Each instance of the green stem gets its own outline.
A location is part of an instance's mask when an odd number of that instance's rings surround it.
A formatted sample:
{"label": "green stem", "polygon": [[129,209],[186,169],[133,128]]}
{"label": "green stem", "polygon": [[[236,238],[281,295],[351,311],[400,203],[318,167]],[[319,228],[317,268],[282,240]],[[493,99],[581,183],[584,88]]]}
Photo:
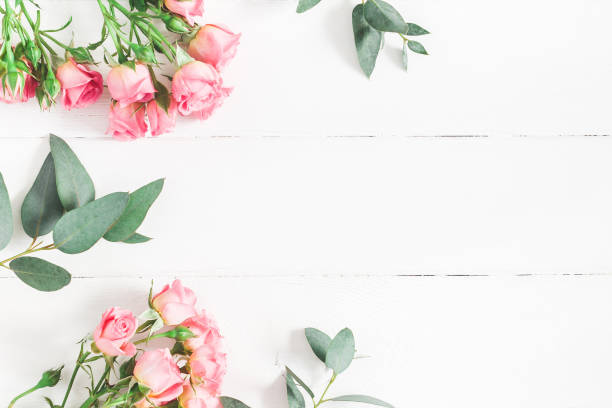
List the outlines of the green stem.
{"label": "green stem", "polygon": [[63,400],[60,408],[64,408],[68,399],[69,395],[71,391],[76,377],[81,364],[82,364],[83,354],[83,344],[82,342],[79,354],[73,371]]}
{"label": "green stem", "polygon": [[324,398],[332,384],[333,384],[338,374],[334,373],[333,374],[324,391],[319,400],[314,406],[314,408],[316,408],[320,406],[323,403],[327,401]]}
{"label": "green stem", "polygon": [[8,407],[8,408],[12,408],[19,399],[39,389],[38,386],[35,386],[30,389],[20,394],[13,399],[10,403]]}
{"label": "green stem", "polygon": [[31,247],[24,251],[12,257],[6,259],[0,262],[0,266],[3,267],[10,269],[6,265],[6,263],[26,255],[40,251],[50,250],[55,249],[54,243],[43,247],[34,248],[36,247]]}

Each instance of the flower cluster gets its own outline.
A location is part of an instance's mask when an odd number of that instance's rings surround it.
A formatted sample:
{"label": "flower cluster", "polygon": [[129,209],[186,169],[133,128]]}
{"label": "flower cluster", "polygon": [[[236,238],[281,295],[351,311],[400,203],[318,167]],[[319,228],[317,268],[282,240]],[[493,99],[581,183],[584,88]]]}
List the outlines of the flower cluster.
{"label": "flower cluster", "polygon": [[[108,133],[118,140],[130,140],[143,137],[149,132],[154,136],[172,131],[178,115],[207,119],[231,92],[224,84],[220,73],[235,56],[241,35],[220,24],[197,25],[197,21],[204,15],[204,0],[130,0],[127,6],[119,0],[98,0],[97,4],[103,17],[102,38],[98,42],[82,47],[64,44],[53,35],[69,26],[71,20],[59,29],[44,30],[40,28],[40,11],[32,18],[23,0],[15,0],[15,5],[0,9],[3,19],[2,45],[0,49],[0,100],[7,103],[24,102],[36,96],[42,109],[47,110],[59,99],[67,110],[84,108],[96,102],[102,94],[104,85],[102,74],[93,68],[95,62],[91,52],[110,42],[114,48],[114,53],[104,49],[104,60],[111,68],[106,81],[111,97]],[[160,68],[158,53],[178,67],[173,76],[166,76],[171,80],[170,89],[159,80],[155,71]],[[161,33],[155,21],[161,21],[168,32]],[[66,52],[61,58],[52,45],[60,47]]]}

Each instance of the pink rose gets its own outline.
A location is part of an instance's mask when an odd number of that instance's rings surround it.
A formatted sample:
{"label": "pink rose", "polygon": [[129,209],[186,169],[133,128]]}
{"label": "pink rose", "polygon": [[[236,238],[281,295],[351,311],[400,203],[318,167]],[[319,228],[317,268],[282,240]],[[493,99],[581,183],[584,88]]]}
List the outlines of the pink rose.
{"label": "pink rose", "polygon": [[154,137],[171,131],[175,126],[177,115],[177,104],[172,98],[167,112],[156,103],[155,99],[147,104],[147,115],[149,122],[151,132]]}
{"label": "pink rose", "polygon": [[94,341],[97,348],[106,355],[111,356],[119,356],[123,355],[131,357],[136,353],[136,348],[134,344],[130,343],[130,340],[134,335],[137,329],[137,322],[131,311],[114,307],[106,311],[103,315],[100,323],[93,334]]}
{"label": "pink rose", "polygon": [[109,116],[109,126],[106,133],[111,134],[113,138],[123,141],[132,140],[146,136],[147,126],[145,119],[145,109],[143,105],[136,103],[122,107],[117,102],[111,101]]}
{"label": "pink rose", "polygon": [[181,375],[180,371],[169,350],[164,348],[144,352],[140,358],[136,362],[133,373],[138,383],[147,387],[150,390],[146,397],[151,402],[156,405],[162,405],[177,398],[182,392],[185,381]]}
{"label": "pink rose", "polygon": [[174,98],[178,104],[178,110],[181,115],[186,115],[195,114],[202,119],[207,119],[231,92],[231,88],[224,88],[222,80],[219,74],[212,65],[198,61],[188,62],[176,72],[172,82],[172,93]]}
{"label": "pink rose", "polygon": [[190,25],[194,25],[195,22],[194,17],[199,17],[203,16],[204,12],[204,0],[164,0],[165,6],[172,12],[184,17]]}
{"label": "pink rose", "polygon": [[212,395],[218,395],[222,380],[226,371],[226,358],[225,354],[219,351],[218,347],[214,347],[209,345],[203,345],[192,354],[189,360],[189,367],[193,382],[202,386],[208,390]]}
{"label": "pink rose", "polygon": [[152,304],[156,311],[160,314],[167,325],[177,325],[189,318],[197,314],[195,306],[197,300],[195,294],[191,289],[184,287],[178,279],[173,282],[171,288],[169,285],[165,285],[161,292],[155,295],[152,299]]}
{"label": "pink rose", "polygon": [[210,394],[207,389],[199,385],[186,384],[184,387],[183,392],[179,398],[179,403],[182,408],[223,408],[218,398]]}
{"label": "pink rose", "polygon": [[137,63],[134,69],[126,65],[119,65],[112,68],[107,77],[107,85],[112,98],[116,100],[123,107],[135,102],[147,102],[154,98],[155,89],[148,70],[144,64]]}
{"label": "pink rose", "polygon": [[206,315],[205,311],[201,311],[198,315],[192,317],[184,321],[181,325],[188,328],[197,336],[186,340],[184,343],[185,348],[190,351],[194,351],[203,346],[204,345],[208,345],[216,349],[221,348],[221,341],[222,337],[214,320],[210,318]]}
{"label": "pink rose", "polygon": [[60,66],[57,70],[56,76],[61,85],[62,91],[62,103],[67,110],[86,107],[97,101],[101,95],[103,90],[103,79],[101,73],[89,69],[84,65],[76,63],[73,58],[71,58]]}
{"label": "pink rose", "polygon": [[[10,87],[7,75],[6,75],[0,79],[0,100],[6,103],[10,103],[25,102],[35,96],[38,83],[33,77],[26,72],[19,70],[23,76],[23,80],[18,81],[16,92],[13,92]],[[26,61],[27,65],[32,65]]]}
{"label": "pink rose", "polygon": [[199,29],[198,33],[190,42],[188,48],[188,53],[194,58],[200,61],[210,64],[220,71],[235,57],[240,40],[241,34],[235,34],[225,27],[218,25],[207,24]]}

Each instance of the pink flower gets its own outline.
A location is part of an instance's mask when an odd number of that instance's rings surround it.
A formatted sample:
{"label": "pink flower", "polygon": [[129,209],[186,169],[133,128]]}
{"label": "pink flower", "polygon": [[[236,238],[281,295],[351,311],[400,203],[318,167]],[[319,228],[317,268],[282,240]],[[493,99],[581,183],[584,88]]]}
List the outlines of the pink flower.
{"label": "pink flower", "polygon": [[231,88],[224,88],[222,80],[216,69],[211,65],[198,61],[192,61],[181,67],[176,73],[172,82],[172,93],[174,98],[178,104],[178,110],[181,115],[186,115],[195,114],[202,119],[207,119],[231,92]]}
{"label": "pink flower", "polygon": [[86,107],[97,101],[101,95],[103,90],[103,80],[102,76],[99,72],[91,70],[86,66],[75,62],[73,58],[71,58],[60,66],[57,70],[56,76],[60,83],[62,88],[62,103],[67,110]]}
{"label": "pink flower", "polygon": [[222,337],[214,320],[210,318],[206,315],[205,311],[201,311],[198,315],[192,317],[184,321],[181,325],[186,327],[192,331],[196,336],[185,341],[184,345],[187,350],[192,351],[196,350],[204,345],[208,345],[216,349],[221,348],[221,341]]}
{"label": "pink flower", "polygon": [[137,352],[134,344],[130,343],[130,339],[134,336],[137,328],[137,323],[136,319],[130,311],[114,307],[106,311],[103,315],[100,323],[93,334],[94,341],[97,348],[106,355],[111,356],[118,356],[123,355],[131,357]]}
{"label": "pink flower", "polygon": [[177,325],[189,318],[197,314],[195,306],[197,300],[195,294],[191,289],[184,287],[178,279],[173,282],[171,288],[169,285],[165,285],[161,292],[155,295],[152,299],[152,304],[156,311],[160,314],[167,325]]}
{"label": "pink flower", "polygon": [[123,107],[135,102],[147,102],[151,100],[156,92],[147,67],[143,64],[137,63],[134,69],[126,65],[119,65],[112,68],[107,77],[107,85],[112,98],[119,102],[120,106]]}
{"label": "pink flower", "polygon": [[203,16],[204,12],[204,0],[164,0],[165,6],[172,12],[184,17],[190,25],[194,25],[195,22],[194,17],[199,17]]}
{"label": "pink flower", "polygon": [[210,64],[220,71],[235,57],[240,40],[241,34],[235,34],[225,27],[218,25],[207,24],[199,29],[198,34],[189,42],[188,52],[192,57],[200,61]]}
{"label": "pink flower", "polygon": [[[12,103],[25,102],[35,96],[38,83],[31,75],[24,71],[18,70],[23,76],[23,78],[18,80],[18,84],[14,93],[9,84],[8,76],[5,74],[0,80],[0,100],[6,103]],[[32,65],[26,61],[27,65]]]}
{"label": "pink flower", "polygon": [[179,368],[174,360],[168,348],[145,351],[140,358],[136,362],[133,373],[138,383],[145,386],[150,390],[146,397],[149,401],[156,405],[162,405],[177,398],[182,392],[185,381],[182,377]]}
{"label": "pink flower", "polygon": [[131,140],[143,137],[146,135],[147,127],[145,120],[145,109],[142,104],[134,103],[121,108],[119,103],[111,101],[109,116],[109,126],[106,133],[112,135],[115,139],[123,141]]}
{"label": "pink flower", "polygon": [[167,112],[157,104],[158,103],[154,100],[148,103],[146,108],[151,132],[154,137],[171,131],[175,126],[177,115],[177,103],[171,98]]}
{"label": "pink flower", "polygon": [[193,382],[202,386],[213,395],[218,395],[222,380],[226,371],[226,357],[224,353],[220,352],[218,347],[211,346],[205,344],[196,350],[191,356],[189,360],[189,367]]}
{"label": "pink flower", "polygon": [[223,408],[218,398],[210,394],[207,389],[199,385],[186,384],[184,387],[183,392],[179,398],[179,403],[182,408]]}

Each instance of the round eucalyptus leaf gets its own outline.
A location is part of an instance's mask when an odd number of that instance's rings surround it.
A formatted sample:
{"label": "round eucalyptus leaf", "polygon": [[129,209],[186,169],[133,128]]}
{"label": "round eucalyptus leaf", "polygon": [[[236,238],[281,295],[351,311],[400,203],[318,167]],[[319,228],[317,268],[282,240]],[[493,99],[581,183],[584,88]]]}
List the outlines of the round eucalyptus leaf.
{"label": "round eucalyptus leaf", "polygon": [[367,22],[375,29],[379,31],[388,32],[405,33],[407,30],[406,22],[397,10],[390,4],[382,0],[367,0],[364,6],[364,16]]}
{"label": "round eucalyptus leaf", "polygon": [[11,204],[9,195],[3,178],[0,172],[0,250],[6,247],[10,241],[13,233],[13,222]]}
{"label": "round eucalyptus leaf", "polygon": [[305,328],[305,334],[306,338],[311,348],[314,353],[321,361],[325,363],[326,359],[326,355],[330,344],[332,340],[327,334],[317,329],[313,328]]}
{"label": "round eucalyptus leaf", "polygon": [[327,351],[325,363],[330,368],[338,375],[349,367],[354,357],[355,351],[355,343],[353,334],[351,330],[347,328],[345,328],[338,333],[331,342]]}
{"label": "round eucalyptus leaf", "polygon": [[28,285],[40,291],[49,292],[56,291],[64,287],[70,283],[71,279],[71,275],[64,269],[56,265],[42,259],[34,257],[22,257],[11,261],[9,265],[18,278]]}

